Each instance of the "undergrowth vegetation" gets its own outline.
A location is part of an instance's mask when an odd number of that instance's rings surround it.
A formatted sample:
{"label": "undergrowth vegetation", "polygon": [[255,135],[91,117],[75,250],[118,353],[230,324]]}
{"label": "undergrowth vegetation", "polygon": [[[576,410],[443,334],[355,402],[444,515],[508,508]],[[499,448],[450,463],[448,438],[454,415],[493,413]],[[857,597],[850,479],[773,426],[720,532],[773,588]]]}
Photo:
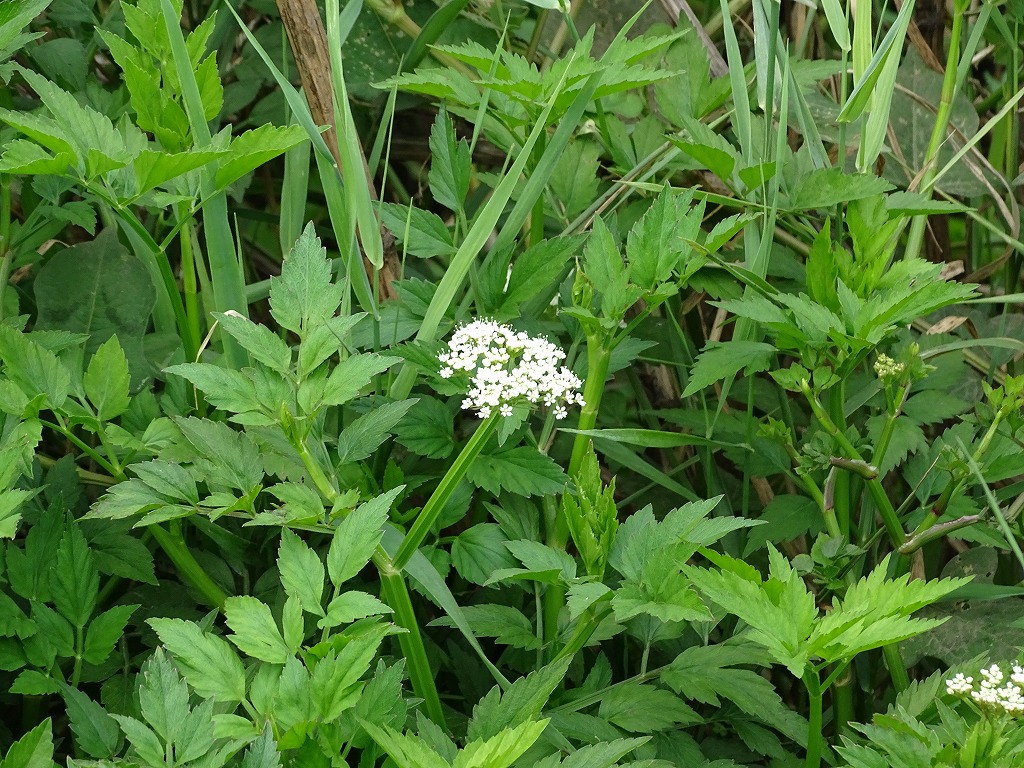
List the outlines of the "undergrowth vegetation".
{"label": "undergrowth vegetation", "polygon": [[11,0],[0,13],[0,338],[0,768],[320,767],[473,768],[1021,766],[1024,762],[1022,639],[1024,462],[1021,193],[1024,8],[1020,0],[786,3],[756,0],[624,9],[584,3],[340,0]]}

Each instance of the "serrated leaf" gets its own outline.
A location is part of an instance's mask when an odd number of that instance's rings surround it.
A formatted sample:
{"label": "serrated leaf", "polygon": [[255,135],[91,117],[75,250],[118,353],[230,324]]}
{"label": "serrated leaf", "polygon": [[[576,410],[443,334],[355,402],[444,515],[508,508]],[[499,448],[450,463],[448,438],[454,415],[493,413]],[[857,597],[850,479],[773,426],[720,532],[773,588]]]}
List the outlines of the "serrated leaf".
{"label": "serrated leaf", "polygon": [[238,179],[267,162],[306,140],[305,130],[299,125],[277,126],[266,124],[247,131],[233,138],[228,149],[230,157],[220,163],[215,179],[217,190],[225,189]]}
{"label": "serrated leaf", "polygon": [[[531,621],[519,610],[510,606],[489,604],[464,606],[463,612],[470,627],[478,637],[493,637],[496,643],[526,650],[535,650],[541,645]],[[431,626],[455,626],[454,621],[448,617],[442,617],[431,622]]]}
{"label": "serrated leaf", "polygon": [[47,717],[18,740],[13,743],[7,753],[6,757],[0,761],[0,768],[52,768],[55,764],[52,758],[54,750],[51,719]]}
{"label": "serrated leaf", "polygon": [[262,482],[264,476],[259,448],[249,436],[233,429],[226,424],[192,417],[186,418],[175,418],[175,423],[199,455],[193,458],[193,463],[209,483],[227,486],[247,493]]}
{"label": "serrated leaf", "polygon": [[454,447],[453,419],[451,413],[443,403],[431,397],[421,396],[412,406],[403,420],[394,427],[397,442],[414,453],[429,458],[445,458],[450,455]]}
{"label": "serrated leaf", "polygon": [[121,740],[117,722],[104,710],[102,706],[77,689],[62,683],[61,689],[66,707],[71,729],[75,736],[75,743],[90,757],[101,759],[113,757],[119,748]]}
{"label": "serrated leaf", "polygon": [[392,609],[375,597],[364,592],[352,590],[341,594],[334,598],[328,606],[326,617],[317,622],[320,628],[332,627],[353,622],[370,616],[390,614]]}
{"label": "serrated leaf", "polygon": [[214,313],[222,328],[245,348],[253,358],[281,374],[288,374],[291,366],[291,350],[282,339],[265,325],[255,323],[236,313]]}
{"label": "serrated leaf", "polygon": [[137,604],[116,606],[98,615],[89,623],[85,637],[83,657],[88,664],[98,665],[104,662],[113,650],[117,642],[123,636],[125,626],[132,615],[140,606]]}
{"label": "serrated leaf", "polygon": [[830,208],[836,205],[885,193],[893,188],[889,182],[873,174],[846,174],[839,168],[815,169],[801,176],[797,185],[790,193],[790,207],[795,210],[806,210]]}
{"label": "serrated leaf", "polygon": [[380,541],[383,534],[383,527],[388,518],[389,506],[379,505],[372,507],[363,505],[352,512],[339,523],[331,543],[327,560],[328,572],[332,583],[337,587],[355,576],[368,563]]}
{"label": "serrated leaf", "polygon": [[762,342],[739,340],[732,340],[724,343],[709,342],[698,357],[690,371],[690,378],[682,396],[687,397],[715,383],[736,375],[741,370],[746,370],[749,374],[766,370],[771,364],[772,358],[776,350],[772,345]]}
{"label": "serrated leaf", "polygon": [[451,545],[452,563],[461,577],[475,584],[485,584],[494,571],[503,568],[515,568],[519,563],[513,558],[506,545],[508,540],[497,524],[485,523],[473,526],[460,534]]}
{"label": "serrated leaf", "polygon": [[164,646],[174,655],[176,663],[188,682],[199,695],[227,702],[239,702],[245,697],[245,672],[240,660],[227,642],[221,638],[203,632],[196,624],[178,619],[165,619],[155,618],[147,620]]}
{"label": "serrated leaf", "polygon": [[431,129],[429,144],[431,159],[431,166],[428,175],[428,184],[435,201],[454,212],[462,209],[470,185],[471,155],[468,143],[464,140],[457,140],[453,123],[442,105]]}
{"label": "serrated leaf", "polygon": [[184,681],[168,658],[163,648],[158,647],[140,670],[139,701],[141,712],[147,723],[152,727],[165,743],[175,743],[189,713],[189,691]]}
{"label": "serrated leaf", "polygon": [[283,529],[277,562],[282,584],[287,594],[296,598],[305,611],[321,616],[325,613],[321,604],[323,593],[325,573],[324,565],[317,553],[310,548],[295,534],[287,529]]}
{"label": "serrated leaf", "polygon": [[402,245],[408,254],[422,258],[451,255],[456,249],[451,233],[445,223],[437,214],[411,206],[385,202],[379,204],[381,221]]}
{"label": "serrated leaf", "polygon": [[492,738],[507,728],[512,728],[538,717],[553,692],[565,677],[571,658],[564,658],[553,662],[517,680],[503,693],[495,686],[473,709],[473,714],[467,730],[467,738],[473,741]]}
{"label": "serrated leaf", "polygon": [[304,338],[314,328],[322,324],[335,313],[340,305],[342,290],[331,282],[331,268],[324,249],[315,234],[313,224],[309,223],[282,264],[281,276],[271,279],[270,298],[271,314],[281,326],[298,334]]}
{"label": "serrated leaf", "polygon": [[497,496],[503,490],[523,496],[550,495],[561,493],[569,479],[553,460],[532,447],[521,446],[480,454],[471,465],[466,476],[471,482]]}
{"label": "serrated leaf", "polygon": [[166,368],[163,372],[183,377],[204,393],[207,401],[216,408],[236,414],[242,414],[261,410],[261,405],[252,381],[241,372],[206,363],[184,363]]}
{"label": "serrated leaf", "polygon": [[671,692],[649,685],[628,682],[617,684],[602,695],[599,711],[599,716],[628,732],[647,734],[669,729],[677,725],[689,726],[703,722],[703,718]]}
{"label": "serrated leaf", "polygon": [[361,390],[368,386],[375,376],[385,371],[401,359],[396,357],[384,356],[373,353],[366,353],[349,357],[339,363],[331,373],[326,382],[321,398],[321,404],[328,406],[340,405],[348,402],[357,396]]}
{"label": "serrated leaf", "polygon": [[53,601],[58,611],[73,625],[79,629],[84,627],[95,609],[99,590],[99,576],[92,559],[92,554],[84,537],[76,525],[70,525],[65,531],[57,550],[50,585]]}
{"label": "serrated leaf", "polygon": [[83,378],[83,383],[86,394],[96,410],[97,417],[104,421],[120,416],[129,406],[130,376],[128,362],[115,334],[100,346],[91,359]]}
{"label": "serrated leaf", "polygon": [[269,607],[256,598],[249,596],[233,596],[226,599],[224,609],[227,624],[234,633],[228,637],[240,650],[249,656],[274,664],[282,664],[292,655],[283,638]]}
{"label": "serrated leaf", "polygon": [[371,455],[390,435],[412,406],[416,403],[415,399],[387,402],[376,406],[347,425],[338,437],[337,446],[339,465],[361,460]]}

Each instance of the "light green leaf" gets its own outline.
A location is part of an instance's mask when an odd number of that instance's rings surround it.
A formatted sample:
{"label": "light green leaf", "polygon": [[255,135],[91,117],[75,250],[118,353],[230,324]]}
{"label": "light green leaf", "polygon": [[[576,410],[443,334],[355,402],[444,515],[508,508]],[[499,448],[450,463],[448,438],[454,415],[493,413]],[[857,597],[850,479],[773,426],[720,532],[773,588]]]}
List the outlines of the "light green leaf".
{"label": "light green leaf", "polygon": [[97,417],[104,422],[120,415],[129,407],[130,376],[128,362],[115,334],[101,345],[93,356],[84,375],[83,382],[86,394],[96,410]]}
{"label": "light green leaf", "polygon": [[392,609],[375,597],[364,592],[354,590],[343,593],[332,600],[327,609],[326,617],[318,621],[318,626],[322,628],[333,627],[353,622],[370,616],[390,614]]}
{"label": "light green leaf", "polygon": [[416,398],[402,401],[386,402],[376,406],[346,426],[338,437],[337,446],[339,466],[367,458],[387,439],[412,406],[416,403]]}
{"label": "light green leaf", "polygon": [[732,377],[744,368],[749,373],[756,373],[767,369],[771,364],[775,349],[772,345],[762,342],[733,340],[725,343],[709,342],[699,356],[690,371],[690,380],[681,396],[687,397],[717,382]]}
{"label": "light green leaf", "polygon": [[311,223],[306,227],[288,255],[283,261],[281,275],[271,279],[270,298],[271,314],[281,326],[298,334],[303,338],[334,315],[340,305],[342,289],[332,283],[330,264]]}
{"label": "light green leaf", "polygon": [[328,572],[332,583],[337,587],[355,576],[368,563],[380,541],[383,534],[383,527],[388,518],[389,506],[379,505],[372,507],[364,504],[352,512],[339,523],[331,543],[327,560]]}
{"label": "light green leaf", "polygon": [[282,584],[287,594],[296,598],[305,611],[321,616],[325,613],[321,604],[324,586],[325,570],[319,555],[305,544],[298,536],[288,529],[283,529],[277,562]]}
{"label": "light green leaf", "polygon": [[215,181],[217,190],[223,190],[244,175],[306,140],[305,130],[298,125],[280,126],[266,124],[245,132],[233,138],[228,150],[230,158],[222,161],[216,173]]}
{"label": "light green leaf", "polygon": [[227,624],[234,633],[228,637],[241,651],[252,657],[274,664],[282,664],[292,655],[284,640],[268,606],[252,596],[231,596],[225,601],[224,610]]}
{"label": "light green leaf", "polygon": [[223,329],[248,351],[252,357],[278,373],[289,374],[291,361],[291,351],[285,342],[265,325],[255,323],[235,312],[213,313]]}
{"label": "light green leaf", "polygon": [[241,661],[224,639],[203,632],[196,624],[182,620],[154,618],[147,621],[159,637],[162,644],[174,655],[176,663],[188,682],[199,695],[227,702],[240,702],[245,696],[245,673]]}
{"label": "light green leaf", "polygon": [[385,356],[372,353],[350,356],[337,365],[328,378],[322,396],[322,404],[327,406],[344,404],[356,397],[362,389],[369,385],[373,377],[385,371],[402,358]]}
{"label": "light green leaf", "polygon": [[11,745],[5,758],[0,761],[0,768],[52,768],[56,765],[52,759],[54,750],[51,719],[48,717]]}

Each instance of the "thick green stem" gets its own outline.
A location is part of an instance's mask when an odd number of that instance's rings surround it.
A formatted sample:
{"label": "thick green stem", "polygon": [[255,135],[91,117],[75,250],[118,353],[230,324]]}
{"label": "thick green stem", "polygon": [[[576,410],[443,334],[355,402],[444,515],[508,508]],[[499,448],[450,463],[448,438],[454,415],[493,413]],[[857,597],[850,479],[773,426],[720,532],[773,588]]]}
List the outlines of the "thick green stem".
{"label": "thick green stem", "polygon": [[452,464],[419,514],[395,555],[393,562],[395,568],[401,571],[418,549],[436,522],[455,489],[464,477],[467,471],[497,427],[501,417],[495,411],[480,424],[457,458]]}
{"label": "thick green stem", "polygon": [[381,549],[373,559],[380,573],[382,596],[394,612],[395,623],[407,632],[398,635],[400,647],[408,665],[409,675],[414,692],[424,700],[424,712],[433,721],[445,729],[445,718],[419,626],[403,576]]}
{"label": "thick green stem", "polygon": [[147,527],[157,543],[170,559],[179,575],[199,592],[205,602],[211,607],[222,609],[228,594],[213,581],[194,557],[182,538],[178,536],[173,536],[156,523]]}
{"label": "thick green stem", "polygon": [[[426,714],[435,722],[443,727],[445,722],[436,685],[427,657],[423,639],[407,587],[401,572],[409,557],[416,552],[418,545],[413,546],[407,558],[398,566],[400,554],[412,535],[411,531],[393,559],[379,546],[372,559],[381,577],[381,593],[386,603],[394,612],[395,624],[405,631],[398,638],[403,655],[407,660],[411,684],[416,695],[423,699]],[[417,525],[433,502],[437,508],[435,519],[453,489],[496,425],[498,417],[495,415],[482,423],[453,466],[461,464],[468,451],[474,451],[442,500],[440,496],[441,486],[434,493],[417,520]],[[320,493],[333,505],[339,492],[309,451],[304,440],[293,440],[310,477]],[[442,481],[443,486],[452,474],[451,468]]]}
{"label": "thick green stem", "polygon": [[907,689],[910,684],[909,675],[899,650],[898,644],[890,644],[882,648],[884,658],[896,691],[901,692]]}
{"label": "thick green stem", "polygon": [[[594,335],[587,338],[588,356],[588,371],[583,393],[584,402],[577,426],[577,430],[588,431],[594,428],[602,399],[610,361],[611,350],[602,337]],[[558,617],[564,604],[565,590],[559,585],[550,585],[544,595],[544,612],[543,623],[546,641],[551,647],[558,634]],[[570,533],[568,524],[559,506],[555,505],[554,510],[546,518],[546,537],[548,546],[563,551],[568,543]],[[582,466],[591,439],[586,435],[576,434],[568,468],[569,477],[575,477]]]}
{"label": "thick green stem", "polygon": [[[902,545],[906,538],[906,534],[900,524],[894,508],[878,478],[874,478],[866,481],[868,490],[879,512],[894,547],[897,548]],[[847,437],[832,420],[806,382],[801,389],[810,406],[814,415],[826,432],[833,437],[849,458],[863,463],[867,463]]]}
{"label": "thick green stem", "polygon": [[820,768],[821,762],[823,711],[823,696],[817,671],[811,669],[804,674],[803,681],[808,693],[809,705],[807,750],[805,764],[806,768]]}

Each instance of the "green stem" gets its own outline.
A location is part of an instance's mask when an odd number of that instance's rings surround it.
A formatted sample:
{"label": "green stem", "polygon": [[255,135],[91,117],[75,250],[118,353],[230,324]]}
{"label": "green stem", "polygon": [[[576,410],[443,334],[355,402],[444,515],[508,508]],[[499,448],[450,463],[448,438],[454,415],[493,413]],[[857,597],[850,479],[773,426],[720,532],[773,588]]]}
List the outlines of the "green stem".
{"label": "green stem", "polygon": [[910,684],[909,675],[899,650],[898,644],[895,643],[882,647],[883,655],[895,689],[898,693],[907,689]]}
{"label": "green stem", "polygon": [[83,657],[84,634],[83,627],[75,626],[75,652],[73,668],[70,683],[71,686],[77,688],[80,681]]}
{"label": "green stem", "polygon": [[147,529],[172,562],[179,575],[198,591],[208,605],[221,610],[228,595],[224,590],[215,583],[196,560],[180,535],[171,535],[158,524],[152,524]]}
{"label": "green stem", "polygon": [[806,768],[820,768],[821,763],[823,711],[822,706],[822,692],[817,671],[812,669],[804,673],[803,680],[808,693],[809,701],[808,732],[807,749],[805,764]]}
{"label": "green stem", "polygon": [[[393,560],[379,546],[372,559],[381,577],[381,595],[394,613],[395,624],[405,631],[398,636],[399,644],[408,664],[411,683],[415,694],[423,699],[426,713],[435,722],[443,727],[445,722],[439,696],[426,653],[423,639],[407,587],[401,572],[407,559],[398,564],[402,550],[412,535],[410,531]],[[333,505],[339,494],[337,490],[308,450],[304,440],[297,440],[290,435],[308,473],[319,492]],[[435,520],[452,491],[496,425],[498,418],[496,413],[480,426],[452,467],[459,464],[474,445],[472,457],[467,459],[459,476],[450,487],[443,500],[438,499]],[[417,520],[417,525],[442,489],[439,485]],[[442,486],[452,473],[450,469],[442,480]],[[408,558],[418,550],[418,543],[410,551]]]}
{"label": "green stem", "polygon": [[[868,490],[879,512],[894,547],[899,548],[907,538],[899,521],[894,508],[878,478],[866,480]],[[810,406],[814,415],[826,432],[832,436],[848,457],[860,462],[867,463],[846,436],[830,418],[811,389],[805,381],[802,391]]]}
{"label": "green stem", "polygon": [[403,575],[380,549],[373,559],[380,573],[382,596],[394,612],[395,623],[407,631],[398,635],[399,643],[408,665],[410,679],[414,692],[424,700],[424,710],[428,717],[445,729],[445,719],[436,685],[409,593]]}
{"label": "green stem", "polygon": [[[960,58],[960,43],[967,3],[957,0],[952,17],[952,27],[947,60],[936,118],[925,156],[919,187],[919,192],[926,197],[930,197],[937,169],[938,154],[942,144],[946,137],[957,87],[957,75]],[[927,220],[926,216],[915,216],[911,223],[904,258],[914,258],[920,255]]]}
{"label": "green stem", "polygon": [[449,468],[419,514],[393,558],[393,564],[396,569],[401,571],[418,549],[436,522],[452,494],[497,427],[501,417],[497,412],[493,412],[478,427],[457,458]]}
{"label": "green stem", "polygon": [[[610,361],[611,349],[600,335],[588,335],[587,341],[588,355],[588,371],[583,393],[584,402],[577,426],[579,430],[588,431],[594,428],[602,399]],[[553,644],[558,632],[558,617],[565,602],[565,589],[559,585],[549,585],[544,596],[544,615],[543,622],[546,641],[553,651]],[[546,537],[548,546],[560,550],[565,550],[570,535],[569,526],[560,507],[556,505],[546,519]],[[568,468],[569,477],[575,478],[582,466],[591,439],[585,435],[576,434]]]}

